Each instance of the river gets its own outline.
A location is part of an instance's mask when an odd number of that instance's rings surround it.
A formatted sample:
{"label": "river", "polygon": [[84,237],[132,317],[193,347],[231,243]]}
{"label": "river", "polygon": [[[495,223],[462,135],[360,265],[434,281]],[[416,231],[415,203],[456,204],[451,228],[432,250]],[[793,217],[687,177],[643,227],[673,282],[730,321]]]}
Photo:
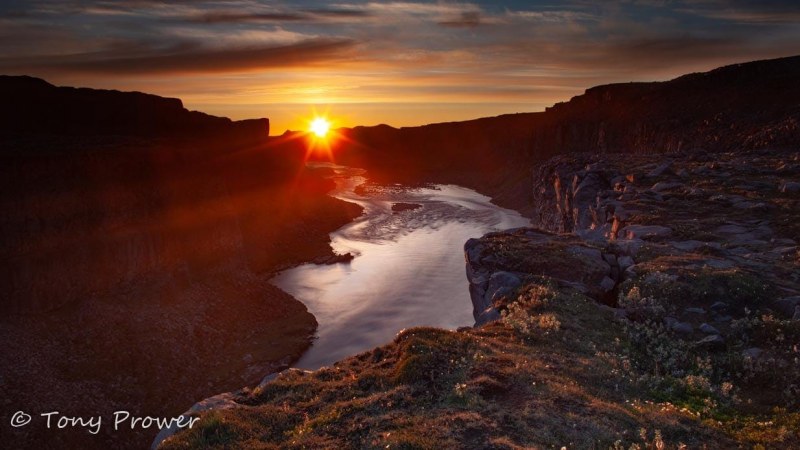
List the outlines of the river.
{"label": "river", "polygon": [[[470,189],[453,185],[439,185],[423,188],[408,188],[400,186],[382,186],[360,195],[355,192],[357,187],[366,181],[364,170],[328,164],[318,164],[333,170],[336,187],[329,195],[364,207],[364,214],[330,235],[335,253],[356,255],[352,262],[329,265],[306,264],[281,272],[271,282],[303,302],[318,321],[317,340],[294,366],[306,369],[315,369],[388,342],[402,329],[417,326],[432,326],[451,329],[474,324],[465,271],[463,247],[466,240],[492,231],[529,225],[529,221],[518,213],[492,204],[489,198]],[[415,209],[394,212],[391,206],[396,203],[421,205]]]}

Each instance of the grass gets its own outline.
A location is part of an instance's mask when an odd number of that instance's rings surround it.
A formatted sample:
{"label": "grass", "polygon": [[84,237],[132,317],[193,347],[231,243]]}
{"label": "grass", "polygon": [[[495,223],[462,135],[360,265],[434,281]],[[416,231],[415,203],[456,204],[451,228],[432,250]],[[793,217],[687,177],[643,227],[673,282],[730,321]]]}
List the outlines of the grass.
{"label": "grass", "polygon": [[455,332],[430,328],[417,328],[404,331],[391,344],[356,356],[314,373],[286,372],[264,388],[251,391],[241,399],[242,408],[208,413],[196,428],[182,432],[164,444],[162,448],[228,448],[255,445],[291,448],[527,448],[531,447],[610,448],[618,441],[626,445],[641,443],[639,428],[650,429],[649,442],[657,428],[666,442],[728,442],[720,431],[703,426],[693,415],[647,403],[650,398],[634,378],[625,373],[626,335],[594,301],[580,294],[557,290],[549,283],[528,283],[506,308],[519,303],[536,325],[527,330],[518,330],[509,317],[479,329]]}

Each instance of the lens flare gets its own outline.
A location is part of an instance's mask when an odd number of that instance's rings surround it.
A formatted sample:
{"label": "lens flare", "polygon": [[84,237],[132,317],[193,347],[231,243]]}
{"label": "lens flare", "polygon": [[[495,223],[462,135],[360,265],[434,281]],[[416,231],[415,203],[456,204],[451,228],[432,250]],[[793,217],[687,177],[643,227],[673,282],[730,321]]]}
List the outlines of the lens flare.
{"label": "lens flare", "polygon": [[329,121],[321,117],[317,117],[311,122],[310,127],[310,131],[320,138],[324,138],[328,133],[330,129],[330,125]]}

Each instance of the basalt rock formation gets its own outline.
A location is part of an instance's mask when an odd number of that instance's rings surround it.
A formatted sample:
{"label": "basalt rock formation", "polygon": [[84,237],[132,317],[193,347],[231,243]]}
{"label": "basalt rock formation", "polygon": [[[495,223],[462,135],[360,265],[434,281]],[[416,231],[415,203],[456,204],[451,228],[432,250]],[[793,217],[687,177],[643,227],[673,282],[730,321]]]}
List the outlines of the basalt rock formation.
{"label": "basalt rock formation", "polygon": [[341,131],[349,138],[341,155],[342,162],[369,169],[374,179],[456,183],[477,189],[490,195],[500,204],[531,214],[535,203],[529,186],[539,177],[531,171],[533,165],[558,154],[578,152],[638,154],[701,150],[707,152],[769,148],[791,148],[800,138],[800,56],[726,66],[706,73],[689,74],[666,82],[626,83],[592,87],[582,94],[539,113],[514,114],[468,121],[396,129],[388,126],[360,127]]}

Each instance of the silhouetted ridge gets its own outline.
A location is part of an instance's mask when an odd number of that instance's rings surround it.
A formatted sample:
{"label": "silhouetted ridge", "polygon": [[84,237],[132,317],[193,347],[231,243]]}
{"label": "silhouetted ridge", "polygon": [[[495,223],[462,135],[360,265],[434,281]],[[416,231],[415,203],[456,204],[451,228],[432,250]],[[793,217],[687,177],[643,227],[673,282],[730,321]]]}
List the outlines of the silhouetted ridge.
{"label": "silhouetted ridge", "polygon": [[46,134],[65,135],[118,135],[154,138],[226,138],[239,143],[257,143],[265,141],[269,132],[269,119],[236,121],[185,109],[179,99],[162,97],[138,92],[122,92],[114,90],[100,90],[84,88],[56,87],[40,79],[27,76],[0,76],[0,95],[4,100],[0,108],[0,133],[8,135]]}

